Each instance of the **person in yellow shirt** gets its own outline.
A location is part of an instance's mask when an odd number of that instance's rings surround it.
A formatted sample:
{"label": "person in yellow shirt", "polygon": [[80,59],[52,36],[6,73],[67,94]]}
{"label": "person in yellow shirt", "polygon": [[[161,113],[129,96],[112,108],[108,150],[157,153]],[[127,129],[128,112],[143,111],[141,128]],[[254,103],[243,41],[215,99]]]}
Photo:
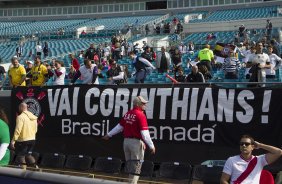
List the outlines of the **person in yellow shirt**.
{"label": "person in yellow shirt", "polygon": [[24,86],[26,86],[25,80],[26,76],[26,71],[24,67],[25,66],[20,65],[18,59],[15,57],[14,56],[11,60],[12,65],[11,66],[8,72],[10,84],[11,87]]}
{"label": "person in yellow shirt", "polygon": [[17,116],[16,121],[16,125],[13,137],[11,141],[11,149],[15,149],[16,153],[18,156],[16,162],[22,166],[22,168],[26,168],[26,164],[30,166],[36,166],[34,157],[31,154],[35,145],[36,136],[37,130],[37,121],[38,117],[34,115],[29,111],[28,112],[27,104],[22,102],[19,106],[19,111],[20,115]]}
{"label": "person in yellow shirt", "polygon": [[206,44],[203,49],[199,51],[198,56],[198,61],[200,61],[199,65],[205,65],[210,72],[211,70],[212,69],[211,64],[214,64],[215,60],[214,59],[214,55],[212,50],[210,50],[210,46],[207,44]]}
{"label": "person in yellow shirt", "polygon": [[31,85],[34,86],[44,86],[45,83],[48,79],[48,71],[46,67],[46,66],[41,63],[41,60],[39,56],[36,56],[35,60],[34,65],[31,70],[30,72],[32,77],[31,78]]}

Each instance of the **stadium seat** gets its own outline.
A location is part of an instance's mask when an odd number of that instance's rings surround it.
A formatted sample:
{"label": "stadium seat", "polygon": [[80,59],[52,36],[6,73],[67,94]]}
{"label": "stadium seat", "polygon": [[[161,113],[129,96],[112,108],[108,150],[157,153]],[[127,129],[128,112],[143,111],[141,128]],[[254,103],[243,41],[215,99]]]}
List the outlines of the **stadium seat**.
{"label": "stadium seat", "polygon": [[98,157],[95,159],[94,166],[94,171],[99,172],[110,173],[114,174],[116,173],[120,173],[122,163],[121,159],[117,158],[107,157]]}
{"label": "stadium seat", "polygon": [[[125,164],[124,172],[128,174],[137,175],[145,177],[149,177],[151,178],[153,174],[154,168],[154,163],[152,161],[144,160],[127,160]],[[140,168],[140,167],[137,166],[141,166],[141,171]],[[138,169],[133,169],[136,168]],[[135,166],[137,167],[134,167]]]}
{"label": "stadium seat", "polygon": [[93,160],[90,156],[80,155],[71,155],[67,156],[67,157],[65,165],[65,168],[70,169],[76,170],[83,171],[89,170],[91,167],[91,165]]}
{"label": "stadium seat", "polygon": [[160,164],[160,168],[158,173],[158,177],[163,178],[174,179],[179,180],[183,180],[187,179],[190,180],[192,171],[192,166],[188,163],[170,162],[163,162]]}
{"label": "stadium seat", "polygon": [[209,160],[202,162],[201,165],[205,165],[220,166],[224,166],[226,161],[227,160]]}
{"label": "stadium seat", "polygon": [[262,170],[261,173],[260,180],[260,184],[272,184],[276,183],[274,181],[274,179],[272,175],[269,171],[265,170]]}
{"label": "stadium seat", "polygon": [[197,165],[195,166],[194,166],[192,179],[197,181],[201,181],[205,183],[207,182],[211,184],[217,184],[219,183],[223,168],[223,166],[204,165]]}
{"label": "stadium seat", "polygon": [[63,168],[64,166],[65,161],[66,157],[64,154],[52,153],[47,153],[43,155],[41,161],[39,165],[42,167],[53,168]]}

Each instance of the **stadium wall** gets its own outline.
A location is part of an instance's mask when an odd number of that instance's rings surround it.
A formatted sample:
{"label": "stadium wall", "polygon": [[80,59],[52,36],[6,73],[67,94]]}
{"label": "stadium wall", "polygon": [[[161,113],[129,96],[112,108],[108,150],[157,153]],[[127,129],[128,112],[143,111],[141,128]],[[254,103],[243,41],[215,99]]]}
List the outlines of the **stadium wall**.
{"label": "stadium wall", "polygon": [[[202,11],[207,11],[211,12],[219,10],[230,9],[238,9],[254,7],[258,7],[265,6],[266,4],[265,2],[258,2],[256,3],[251,3],[226,5],[208,6],[191,7],[179,8],[169,8],[161,10],[146,10],[145,6],[141,8],[141,4],[138,10],[134,10],[115,12],[102,12],[104,11],[93,13],[84,13],[70,14],[66,14],[54,15],[56,14],[45,15],[43,14],[35,16],[25,15],[17,16],[13,16],[13,11],[10,9],[0,8],[0,21],[18,21],[41,20],[50,20],[65,19],[88,18],[100,18],[117,16],[121,16],[148,15],[148,11],[152,15],[168,14],[173,15],[179,13],[192,13]],[[268,6],[272,6],[276,5],[280,6],[282,5],[282,1],[272,1],[267,3],[267,7]],[[33,12],[34,6],[33,8],[25,7],[28,13],[29,11]],[[54,6],[50,6],[46,7],[42,6],[41,8],[56,8],[55,4]],[[63,8],[67,8],[70,6],[57,6]],[[2,12],[7,10],[6,14]],[[138,3],[142,3],[142,1],[138,1]],[[75,6],[79,8],[81,6]]]}

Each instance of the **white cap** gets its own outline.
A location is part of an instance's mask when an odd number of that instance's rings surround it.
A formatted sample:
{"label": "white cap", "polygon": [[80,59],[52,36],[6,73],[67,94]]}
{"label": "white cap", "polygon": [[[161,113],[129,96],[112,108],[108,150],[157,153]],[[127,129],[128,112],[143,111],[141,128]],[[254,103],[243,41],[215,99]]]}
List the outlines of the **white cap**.
{"label": "white cap", "polygon": [[137,106],[148,103],[148,101],[147,101],[141,96],[137,96],[133,101],[133,105],[137,105]]}
{"label": "white cap", "polygon": [[28,60],[27,63],[34,64],[34,62],[30,60]]}

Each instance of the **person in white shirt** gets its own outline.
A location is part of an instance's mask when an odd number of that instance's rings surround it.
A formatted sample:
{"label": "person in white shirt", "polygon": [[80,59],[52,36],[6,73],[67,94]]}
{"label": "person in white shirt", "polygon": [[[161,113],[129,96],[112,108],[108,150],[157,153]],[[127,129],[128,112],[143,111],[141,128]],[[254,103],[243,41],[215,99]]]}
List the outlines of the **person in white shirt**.
{"label": "person in white shirt", "polygon": [[187,50],[187,46],[182,42],[181,43],[178,47],[178,49],[182,55],[186,54]]}
{"label": "person in white shirt", "polygon": [[189,55],[194,55],[195,46],[194,45],[192,41],[191,40],[187,46],[187,53],[191,54]]}
{"label": "person in white shirt", "polygon": [[36,46],[36,55],[41,57],[43,49],[42,48],[42,47],[39,42],[38,42]]}
{"label": "person in white shirt", "polygon": [[266,48],[268,48],[268,54],[270,59],[270,63],[269,63],[271,67],[272,68],[266,69],[266,77],[269,78],[275,78],[276,74],[276,71],[275,70],[281,65],[282,59],[280,57],[273,53],[273,46],[270,45]]}
{"label": "person in white shirt", "polygon": [[92,60],[86,59],[84,61],[84,65],[80,67],[78,71],[76,73],[70,84],[74,84],[78,78],[81,78],[83,84],[99,84],[98,75],[98,68],[96,64],[92,64],[91,61]]}
{"label": "person in white shirt", "polygon": [[[233,156],[228,158],[224,166],[222,174],[220,181],[220,184],[238,184],[236,183],[245,184],[259,184],[261,172],[264,166],[272,163],[276,161],[282,154],[282,150],[276,147],[257,142],[251,136],[247,135],[243,135],[240,140],[240,151],[241,151],[240,155]],[[268,152],[268,153],[262,155],[256,156],[252,155],[252,151],[255,149],[262,149]]]}
{"label": "person in white shirt", "polygon": [[105,43],[105,45],[103,49],[104,57],[108,58],[110,56],[111,50],[110,45],[109,47],[108,43]]}
{"label": "person in white shirt", "polygon": [[245,56],[244,60],[241,61],[244,63],[245,63],[245,73],[246,79],[249,79],[251,74],[252,73],[249,73],[250,68],[252,67],[252,63],[253,59],[255,56],[256,51],[256,47],[255,46],[251,46],[249,52],[245,54]]}
{"label": "person in white shirt", "polygon": [[64,78],[65,80],[66,70],[64,66],[64,63],[61,61],[56,60],[55,63],[54,78],[53,86],[54,85],[64,85],[65,83]]}
{"label": "person in white shirt", "polygon": [[[257,82],[266,82],[266,74],[265,69],[270,69],[271,67],[269,63],[270,63],[270,60],[268,55],[264,53],[263,52],[263,44],[260,42],[259,41],[256,45],[256,53],[254,57],[252,58],[252,62],[253,66],[251,67],[255,67],[256,66],[257,68],[255,72],[256,74],[257,72]],[[265,85],[266,84],[261,84],[258,86],[264,87]]]}
{"label": "person in white shirt", "polygon": [[156,62],[156,66],[158,69],[159,73],[169,72],[169,68],[171,64],[171,59],[170,55],[163,46],[162,48],[161,46],[161,52],[158,52]]}

